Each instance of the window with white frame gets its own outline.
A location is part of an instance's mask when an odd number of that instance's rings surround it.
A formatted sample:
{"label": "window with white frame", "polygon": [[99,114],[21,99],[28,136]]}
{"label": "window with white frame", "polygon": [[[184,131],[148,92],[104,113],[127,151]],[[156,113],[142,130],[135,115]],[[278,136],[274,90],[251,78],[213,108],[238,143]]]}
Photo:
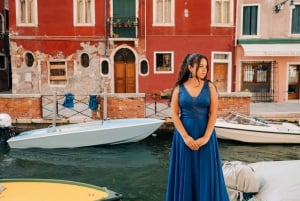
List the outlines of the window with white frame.
{"label": "window with white frame", "polygon": [[212,25],[215,26],[233,26],[233,0],[212,0]]}
{"label": "window with white frame", "polygon": [[108,76],[110,72],[109,63],[109,59],[105,58],[103,58],[102,60],[101,58],[100,65],[100,71],[103,76]]}
{"label": "window with white frame", "polygon": [[173,53],[174,52],[154,52],[154,72],[157,73],[173,73],[174,71],[174,65],[173,60],[174,62]]}
{"label": "window with white frame", "polygon": [[77,26],[93,26],[95,23],[95,0],[73,0],[74,18],[74,25]]}
{"label": "window with white frame", "polygon": [[141,75],[144,76],[148,75],[149,73],[149,65],[147,60],[146,59],[142,59],[140,62],[140,69],[139,70]]}
{"label": "window with white frame", "polygon": [[245,36],[251,36],[258,35],[258,21],[259,9],[258,5],[244,5],[243,8],[242,29],[242,35]]}
{"label": "window with white frame", "polygon": [[175,4],[174,0],[153,0],[153,25],[156,26],[173,26],[174,24],[174,4]]}
{"label": "window with white frame", "polygon": [[295,5],[295,7],[292,12],[292,18],[291,33],[294,34],[300,34],[300,5]]}
{"label": "window with white frame", "polygon": [[37,26],[37,0],[16,0],[16,21],[18,26]]}
{"label": "window with white frame", "polygon": [[84,52],[85,53],[81,53],[80,58],[80,64],[81,66],[86,68],[90,66],[90,58],[89,54]]}

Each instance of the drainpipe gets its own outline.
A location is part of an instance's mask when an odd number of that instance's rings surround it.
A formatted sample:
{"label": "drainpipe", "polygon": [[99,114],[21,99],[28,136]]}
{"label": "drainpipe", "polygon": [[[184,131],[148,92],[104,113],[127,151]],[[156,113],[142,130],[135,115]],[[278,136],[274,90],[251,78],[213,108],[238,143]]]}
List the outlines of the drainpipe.
{"label": "drainpipe", "polygon": [[108,44],[107,37],[108,39],[107,34],[107,0],[105,0],[104,3],[105,3],[104,6],[104,24],[105,38],[105,56],[107,56],[107,45],[108,47],[107,42]]}
{"label": "drainpipe", "polygon": [[147,47],[146,36],[146,23],[147,9],[146,8],[147,0],[145,0],[144,8],[145,12],[145,14],[144,18],[145,28],[144,27],[145,31],[144,29],[145,33],[144,32],[145,35],[145,54],[146,52]]}

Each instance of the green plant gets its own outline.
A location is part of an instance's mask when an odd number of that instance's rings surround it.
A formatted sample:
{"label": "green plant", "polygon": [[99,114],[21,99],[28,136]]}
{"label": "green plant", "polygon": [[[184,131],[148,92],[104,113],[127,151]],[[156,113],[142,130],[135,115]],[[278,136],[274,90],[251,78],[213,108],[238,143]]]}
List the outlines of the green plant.
{"label": "green plant", "polygon": [[162,91],[160,93],[161,96],[166,96],[167,97],[171,96],[172,92],[172,88],[169,88],[165,89]]}

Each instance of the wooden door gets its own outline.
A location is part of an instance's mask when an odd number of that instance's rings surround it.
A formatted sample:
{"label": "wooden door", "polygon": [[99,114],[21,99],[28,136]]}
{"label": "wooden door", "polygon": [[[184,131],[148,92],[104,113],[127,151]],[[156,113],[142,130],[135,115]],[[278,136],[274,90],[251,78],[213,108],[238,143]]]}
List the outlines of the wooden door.
{"label": "wooden door", "polygon": [[226,63],[215,63],[214,66],[214,79],[213,81],[216,86],[218,90],[218,92],[227,92],[227,84],[228,64]]}
{"label": "wooden door", "polygon": [[126,93],[134,93],[136,92],[135,87],[136,89],[135,78],[135,74],[136,76],[135,69],[135,63],[133,62],[128,62],[130,63],[126,63]]}
{"label": "wooden door", "polygon": [[127,62],[115,62],[114,74],[115,78],[115,93],[134,93],[136,92],[136,88],[135,73],[136,75],[135,68],[135,63],[133,62],[125,63]]}

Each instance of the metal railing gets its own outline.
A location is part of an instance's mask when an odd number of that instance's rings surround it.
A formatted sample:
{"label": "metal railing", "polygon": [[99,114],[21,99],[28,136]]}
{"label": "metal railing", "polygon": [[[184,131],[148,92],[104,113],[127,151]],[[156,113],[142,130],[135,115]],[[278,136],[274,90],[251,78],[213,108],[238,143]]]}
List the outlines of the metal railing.
{"label": "metal railing", "polygon": [[138,30],[137,28],[139,25],[138,18],[134,17],[110,17],[109,20],[110,27],[112,31],[110,37],[113,38],[137,38],[138,34]]}
{"label": "metal railing", "polygon": [[66,107],[63,105],[66,97],[65,95],[42,95],[42,117],[45,119],[53,119],[54,117],[61,118],[83,117],[85,118],[92,119],[92,110],[89,109],[89,95],[76,95],[72,96],[74,97],[73,101],[74,105],[73,107]]}
{"label": "metal railing", "polygon": [[151,98],[151,94],[146,94],[145,103],[146,113],[146,117],[157,118],[162,119],[169,118],[171,117],[171,113],[170,108],[169,99],[165,99],[159,98],[155,99]]}

